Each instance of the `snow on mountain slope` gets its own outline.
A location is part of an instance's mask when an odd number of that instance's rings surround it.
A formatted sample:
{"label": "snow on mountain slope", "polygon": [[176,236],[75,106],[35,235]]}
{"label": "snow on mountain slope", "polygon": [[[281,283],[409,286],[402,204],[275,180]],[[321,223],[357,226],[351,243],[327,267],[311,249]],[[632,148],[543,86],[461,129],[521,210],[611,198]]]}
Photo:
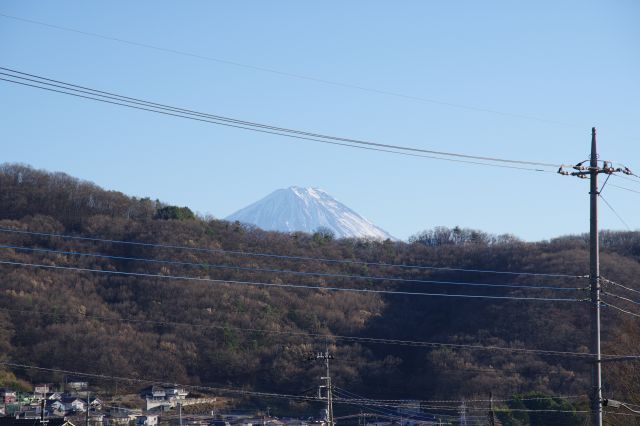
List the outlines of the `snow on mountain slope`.
{"label": "snow on mountain slope", "polygon": [[285,232],[300,231],[312,233],[320,227],[324,227],[332,230],[337,238],[350,237],[376,239],[390,239],[395,240],[395,238],[332,197],[322,190],[315,188],[302,188],[293,186],[286,189],[279,189],[262,199],[228,216],[226,220],[242,222],[255,225],[265,230],[272,230]]}

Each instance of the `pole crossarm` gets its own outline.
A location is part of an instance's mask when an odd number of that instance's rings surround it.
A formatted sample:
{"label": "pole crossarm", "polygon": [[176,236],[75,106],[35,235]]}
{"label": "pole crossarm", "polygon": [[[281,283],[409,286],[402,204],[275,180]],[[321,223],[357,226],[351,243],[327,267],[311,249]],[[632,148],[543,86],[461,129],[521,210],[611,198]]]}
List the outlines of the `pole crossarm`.
{"label": "pole crossarm", "polygon": [[[612,162],[610,161],[603,161],[602,167],[583,166],[584,161],[573,166],[561,165],[557,172],[562,175],[569,176],[573,176],[585,179],[589,178],[593,174],[604,174],[611,175],[615,173],[622,173],[631,176],[635,174],[627,167],[613,167]],[[566,170],[569,166],[576,171],[571,172]]]}

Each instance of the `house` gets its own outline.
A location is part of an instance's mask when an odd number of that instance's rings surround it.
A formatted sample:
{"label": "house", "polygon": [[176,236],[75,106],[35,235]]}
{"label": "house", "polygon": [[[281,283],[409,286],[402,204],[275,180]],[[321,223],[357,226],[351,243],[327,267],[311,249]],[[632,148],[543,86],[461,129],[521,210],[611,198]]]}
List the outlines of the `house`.
{"label": "house", "polygon": [[67,410],[66,406],[62,401],[58,400],[47,400],[46,405],[46,411],[54,415],[59,416],[63,416],[66,414]]}
{"label": "house", "polygon": [[89,417],[89,425],[92,426],[103,426],[103,425],[105,421],[105,414],[99,413],[91,413]]}
{"label": "house", "polygon": [[44,399],[48,393],[49,393],[52,386],[51,384],[36,384],[34,387],[34,397],[42,399]]}
{"label": "house", "polygon": [[156,415],[151,415],[147,414],[149,415],[144,415],[136,416],[136,425],[139,426],[157,426],[158,422],[158,416]]}
{"label": "house", "polygon": [[146,400],[146,410],[150,410],[154,409],[165,410],[176,407],[177,403],[185,400],[189,393],[184,388],[175,386],[150,386],[140,391],[140,397]]}
{"label": "house", "polygon": [[183,388],[174,386],[169,387],[157,386],[150,386],[140,391],[141,398],[145,399],[149,399],[155,401],[171,401],[184,400],[188,395],[190,393]]}
{"label": "house", "polygon": [[46,399],[52,401],[59,401],[61,400],[63,396],[62,393],[58,392],[50,392],[46,394]]}
{"label": "house", "polygon": [[140,391],[140,398],[145,399],[159,401],[165,400],[166,396],[166,392],[164,388],[160,386],[155,386],[155,385],[146,388]]}
{"label": "house", "polygon": [[67,381],[67,385],[66,383],[67,388],[76,391],[84,390],[88,388],[88,382],[84,380],[78,379],[74,379]]}
{"label": "house", "polygon": [[188,395],[190,393],[183,388],[179,387],[166,387],[164,388],[165,394],[165,398],[171,400],[171,399],[180,400],[185,400]]}
{"label": "house", "polygon": [[63,397],[61,401],[64,404],[66,411],[79,412],[84,412],[86,409],[86,402],[80,398],[68,397]]}
{"label": "house", "polygon": [[305,420],[294,418],[289,418],[281,420],[288,426],[309,426],[309,422]]}
{"label": "house", "polygon": [[17,394],[16,391],[6,388],[0,388],[0,401],[4,404],[10,404],[16,402],[17,398]]}
{"label": "house", "polygon": [[[41,408],[36,406],[37,407],[24,407],[21,411],[14,413],[16,418],[23,419],[39,419],[42,417],[41,414]],[[45,409],[45,417],[49,414]]]}
{"label": "house", "polygon": [[107,424],[113,426],[128,426],[130,420],[128,412],[117,410],[119,411],[113,411],[109,413],[107,419],[103,420],[103,424]]}

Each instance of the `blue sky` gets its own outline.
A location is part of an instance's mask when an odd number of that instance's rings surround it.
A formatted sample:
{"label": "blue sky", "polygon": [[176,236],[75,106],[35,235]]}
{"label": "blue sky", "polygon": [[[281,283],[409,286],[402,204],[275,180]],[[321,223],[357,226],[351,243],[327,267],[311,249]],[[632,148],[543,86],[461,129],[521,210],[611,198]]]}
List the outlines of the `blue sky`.
{"label": "blue sky", "polygon": [[[112,1],[108,2],[3,0],[0,13],[234,62],[439,101],[508,113],[495,114],[315,82],[194,57],[173,54],[0,17],[0,66],[205,112],[315,132],[430,149],[556,163],[574,163],[588,158],[591,125],[597,127],[601,158],[625,163],[640,173],[640,3],[633,1],[498,2],[265,1]],[[35,167],[65,172],[106,188],[186,206],[221,218],[275,190],[293,185],[320,187],[400,239],[433,226],[463,226],[535,240],[588,231],[588,182],[559,175],[474,166],[343,148],[235,130],[75,99],[0,82],[2,161],[27,163]],[[637,211],[640,195],[609,186],[603,195],[633,230],[640,227]],[[602,227],[612,229],[625,229],[617,217],[602,204]],[[638,183],[612,178],[610,182],[640,191]],[[542,120],[518,118],[508,114],[523,115]]]}

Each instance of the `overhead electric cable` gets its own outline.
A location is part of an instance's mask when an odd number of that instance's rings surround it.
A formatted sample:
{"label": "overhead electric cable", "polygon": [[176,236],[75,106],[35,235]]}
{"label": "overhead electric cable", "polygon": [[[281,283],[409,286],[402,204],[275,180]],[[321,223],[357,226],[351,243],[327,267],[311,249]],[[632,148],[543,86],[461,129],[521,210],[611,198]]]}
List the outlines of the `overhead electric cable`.
{"label": "overhead electric cable", "polygon": [[[158,325],[183,326],[190,328],[208,328],[224,330],[231,330],[250,333],[272,334],[311,338],[323,342],[334,340],[338,340],[364,343],[418,347],[440,347],[463,350],[494,351],[517,353],[529,353],[543,356],[587,358],[594,357],[590,354],[581,352],[562,351],[494,346],[489,346],[477,344],[467,344],[419,341],[339,335],[283,330],[274,330],[255,328],[237,327],[226,324],[222,325],[216,324],[202,324],[164,320],[149,320],[134,318],[97,316],[85,313],[47,312],[39,310],[28,309],[0,308],[0,311],[55,317],[65,317],[74,319],[79,316],[84,318],[93,319],[105,322],[116,322]],[[499,372],[528,373],[529,370],[519,370],[499,368],[490,369],[466,368],[464,370],[480,372]],[[640,359],[640,355],[605,355],[606,358],[616,358]]]}
{"label": "overhead electric cable", "polygon": [[460,163],[479,165],[484,166],[550,173],[556,173],[549,170],[501,164],[496,164],[477,161],[466,160],[433,156],[408,152],[396,151],[368,146],[363,146],[320,139],[297,135],[292,133],[285,133],[261,129],[256,126],[251,127],[224,122],[211,119],[200,118],[192,115],[184,115],[151,108],[147,108],[121,102],[117,102],[78,94],[7,79],[0,77],[0,81],[4,81],[12,83],[44,90],[97,101],[160,114],[207,123],[273,135],[334,145],[373,151],[389,153],[399,155],[432,159]]}
{"label": "overhead electric cable", "polygon": [[587,395],[553,395],[541,397],[509,398],[476,399],[440,400],[405,399],[374,399],[365,397],[336,386],[335,389],[350,395],[358,400],[377,402],[390,403],[394,402],[400,404],[408,403],[409,404],[431,404],[446,404],[457,403],[492,402],[533,401],[561,399],[577,399],[589,396]]}
{"label": "overhead electric cable", "polygon": [[125,256],[109,255],[98,253],[90,253],[18,246],[0,244],[0,249],[12,249],[18,251],[37,252],[70,255],[84,257],[100,258],[172,265],[196,267],[204,269],[220,269],[256,272],[281,273],[302,276],[309,276],[333,278],[344,278],[366,280],[411,283],[456,286],[485,287],[492,288],[533,289],[540,290],[579,291],[587,290],[587,287],[563,287],[540,285],[504,284],[449,281],[415,279],[395,277],[367,276],[348,274],[341,274],[299,271],[263,268],[244,267],[238,266],[168,260],[144,258]]}
{"label": "overhead electric cable", "polygon": [[605,282],[632,292],[640,294],[640,290],[639,290],[626,286],[615,281],[613,281],[603,277],[599,278]]}
{"label": "overhead electric cable", "polygon": [[[317,141],[338,141],[357,145],[395,150],[409,152],[460,158],[482,161],[556,168],[560,167],[560,163],[547,163],[482,156],[464,154],[424,149],[412,147],[379,143],[355,139],[326,135],[269,125],[199,112],[182,108],[175,107],[102,91],[18,71],[3,67],[0,68],[11,73],[0,73],[0,74],[24,81],[18,82],[13,80],[3,79],[1,80],[56,92],[137,109],[201,121],[249,130]],[[43,86],[37,86],[23,82],[29,81]],[[21,75],[28,75],[37,79],[28,78]],[[444,159],[440,157],[428,157],[426,158]],[[545,171],[536,169],[528,169],[526,170]],[[90,96],[85,96],[77,93],[83,93]],[[55,87],[64,91],[54,89],[50,87]],[[68,91],[79,92],[70,94]],[[49,83],[53,81],[60,84]]]}
{"label": "overhead electric cable", "polygon": [[620,312],[631,316],[640,318],[640,314],[629,311],[618,306],[612,304],[608,302],[602,302],[602,305],[606,307],[610,307]]}
{"label": "overhead electric cable", "polygon": [[629,226],[620,215],[602,195],[603,194],[599,194],[600,197],[604,202],[607,206],[627,229],[629,231],[631,231],[631,228]]}
{"label": "overhead electric cable", "polygon": [[635,193],[640,194],[640,191],[635,190],[628,188],[613,184],[609,184],[609,186],[613,187],[627,191]]}
{"label": "overhead electric cable", "polygon": [[37,80],[0,72],[0,74],[33,82],[50,85],[48,82],[60,83],[51,86],[83,93],[136,104],[166,110],[239,124],[258,127],[281,132],[293,133],[316,138],[336,140],[349,143],[372,145],[378,147],[417,152],[437,155],[457,157],[477,160],[553,167],[558,167],[560,164],[550,163],[545,163],[489,157],[478,156],[440,151],[428,150],[418,148],[394,145],[383,144],[360,140],[333,136],[285,128],[247,121],[180,108],[135,98],[64,82],[27,73],[8,68],[0,67],[3,70],[18,74],[36,78]]}
{"label": "overhead electric cable", "polygon": [[[460,405],[429,405],[420,401],[410,401],[408,406],[395,403],[390,403],[378,402],[374,400],[361,399],[357,398],[351,398],[350,395],[355,395],[340,390],[338,393],[343,395],[335,399],[336,401],[345,402],[349,402],[355,405],[370,406],[386,408],[418,408],[422,409],[460,411]],[[587,410],[573,410],[551,409],[520,409],[516,408],[512,409],[508,408],[509,411],[530,412],[555,412],[578,413],[591,413]],[[465,408],[471,411],[485,411],[489,408],[487,406],[481,407],[470,405],[465,405]],[[504,401],[517,401],[517,399],[512,399]],[[498,407],[496,411],[501,410]],[[409,414],[405,417],[411,417]],[[468,401],[460,401],[465,403]],[[413,402],[415,405],[411,405]]]}
{"label": "overhead electric cable", "polygon": [[587,275],[577,275],[553,273],[538,273],[518,271],[504,271],[449,267],[443,267],[424,265],[415,265],[395,264],[380,262],[372,262],[357,260],[323,258],[291,255],[283,255],[271,253],[254,252],[206,248],[125,240],[109,239],[38,231],[31,231],[4,227],[0,227],[0,232],[24,235],[41,236],[56,238],[107,243],[111,244],[134,245],[134,246],[191,251],[204,253],[223,254],[254,257],[283,259],[301,261],[311,261],[340,264],[372,266],[408,269],[417,269],[460,272],[517,275],[558,278],[574,278],[587,279]]}
{"label": "overhead electric cable", "polygon": [[264,287],[308,289],[330,291],[396,295],[475,299],[508,300],[558,302],[582,302],[587,299],[567,298],[529,297],[485,295],[452,294],[442,293],[432,293],[368,289],[363,289],[309,285],[278,283],[271,283],[252,281],[214,279],[202,277],[181,276],[158,274],[105,270],[67,266],[50,265],[11,261],[4,260],[0,260],[0,264],[14,266],[82,272],[113,275],[148,278],[154,278],[170,280],[205,282],[209,283],[241,285]]}
{"label": "overhead electric cable", "polygon": [[0,17],[16,20],[59,30],[112,41],[144,48],[220,63],[268,73],[340,87],[412,100],[461,109],[541,122],[570,127],[583,127],[574,124],[527,115],[462,104],[443,101],[434,99],[373,88],[342,82],[335,81],[279,70],[212,57],[154,45],[100,34],[47,23],[43,22],[0,13]]}
{"label": "overhead electric cable", "polygon": [[636,301],[632,299],[615,294],[608,291],[603,291],[602,294],[604,296],[608,296],[619,299],[619,300],[623,300],[630,303],[638,305],[640,305],[640,302]]}

